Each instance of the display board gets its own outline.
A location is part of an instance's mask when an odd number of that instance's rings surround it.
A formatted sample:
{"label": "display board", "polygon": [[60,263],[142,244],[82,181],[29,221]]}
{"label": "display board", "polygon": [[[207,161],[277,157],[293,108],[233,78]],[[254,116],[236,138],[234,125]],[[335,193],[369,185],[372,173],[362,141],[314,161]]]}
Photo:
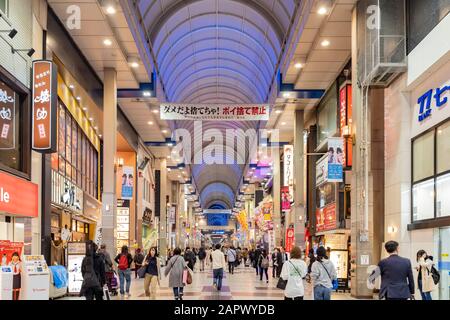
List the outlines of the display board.
{"label": "display board", "polygon": [[228,224],[229,215],[227,214],[213,213],[215,214],[207,214],[207,222],[208,226],[227,226]]}
{"label": "display board", "polygon": [[68,290],[69,294],[77,294],[80,292],[83,280],[81,269],[82,261],[85,256],[86,252],[86,244],[82,242],[69,242],[67,248],[67,258],[68,280]]}
{"label": "display board", "polygon": [[346,250],[332,250],[330,253],[330,260],[334,265],[336,268],[337,278],[340,279],[347,279],[348,277],[348,251]]}

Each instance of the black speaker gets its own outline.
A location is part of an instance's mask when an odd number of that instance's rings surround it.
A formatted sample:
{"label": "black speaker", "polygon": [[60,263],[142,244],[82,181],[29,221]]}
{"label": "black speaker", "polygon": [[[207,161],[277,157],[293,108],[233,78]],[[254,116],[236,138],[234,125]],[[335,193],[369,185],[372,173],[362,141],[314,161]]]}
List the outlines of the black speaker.
{"label": "black speaker", "polygon": [[161,206],[160,200],[161,192],[161,171],[159,170],[155,170],[155,217],[159,217],[160,216]]}

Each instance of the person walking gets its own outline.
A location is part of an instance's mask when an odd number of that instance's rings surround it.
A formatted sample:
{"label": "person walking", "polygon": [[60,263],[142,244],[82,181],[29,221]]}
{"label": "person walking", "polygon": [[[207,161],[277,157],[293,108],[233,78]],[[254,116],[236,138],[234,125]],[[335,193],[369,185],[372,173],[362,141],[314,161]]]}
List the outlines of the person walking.
{"label": "person walking", "polygon": [[151,247],[142,265],[147,268],[146,269],[144,281],[144,290],[146,296],[153,300],[156,299],[156,291],[157,285],[160,285],[161,273],[160,268],[161,262],[158,256],[157,249],[156,247]]}
{"label": "person walking", "polygon": [[254,254],[254,256],[253,265],[256,270],[256,274],[258,277],[260,269],[259,264],[259,259],[262,252],[261,248],[258,246],[255,251]]}
{"label": "person walking", "polygon": [[282,268],[285,262],[289,260],[288,257],[288,256],[284,248],[282,246],[278,255],[277,261],[278,260],[279,262],[277,268],[277,273],[276,273],[278,278],[279,278],[281,274]]}
{"label": "person walking", "polygon": [[311,279],[313,280],[314,286],[313,293],[314,291],[314,300],[331,300],[331,291],[333,286],[332,282],[337,279],[337,275],[336,270],[332,262],[328,258],[326,250],[324,247],[319,247],[317,250],[317,260],[312,264],[311,271]]}
{"label": "person walking", "polygon": [[105,286],[106,282],[105,263],[102,255],[97,253],[98,246],[91,240],[86,243],[86,254],[82,261],[81,270],[83,280],[80,292],[80,296],[85,296],[87,300],[103,300],[103,287]]}
{"label": "person walking", "polygon": [[199,251],[198,252],[198,256],[200,263],[200,271],[204,271],[205,267],[205,263],[206,255],[207,257],[206,251],[204,247],[200,247]]}
{"label": "person walking", "polygon": [[[131,255],[128,251],[128,247],[125,245],[121,247],[121,252],[116,256],[114,260],[118,265],[118,271],[120,286],[120,292],[122,299],[125,295],[125,291],[128,298],[130,297],[131,275],[131,266],[133,259]],[[125,285],[125,280],[126,282],[126,288]]]}
{"label": "person walking", "polygon": [[206,262],[206,266],[209,268],[211,265],[211,256],[212,248],[210,247],[209,246],[206,250],[206,256],[205,258]]}
{"label": "person walking", "polygon": [[234,274],[235,263],[236,263],[237,258],[237,254],[235,249],[234,246],[232,246],[228,249],[227,253],[228,261],[228,269],[230,274]]}
{"label": "person walking", "polygon": [[181,254],[181,249],[176,247],[173,251],[173,256],[169,261],[164,271],[166,278],[169,274],[169,285],[173,290],[175,300],[183,300],[183,293],[185,284],[183,282],[183,273],[187,266],[185,259]]}
{"label": "person walking", "polygon": [[216,244],[215,249],[211,254],[212,261],[213,277],[213,286],[217,288],[218,291],[220,291],[222,287],[222,282],[224,270],[226,269],[227,263],[226,263],[224,254],[221,250],[221,248],[220,244]]}
{"label": "person walking", "polygon": [[259,256],[258,262],[257,264],[259,268],[260,281],[264,280],[263,279],[263,273],[265,273],[266,279],[266,283],[269,283],[268,274],[268,269],[270,264],[269,259],[269,257],[267,252],[264,248]]}
{"label": "person walking", "polygon": [[138,270],[142,267],[144,259],[144,256],[140,248],[137,248],[134,256],[133,261],[135,265],[135,279],[139,278],[138,277],[138,273],[137,275]]}
{"label": "person walking", "polygon": [[381,285],[379,295],[380,299],[393,300],[401,300],[414,299],[414,292],[415,290],[413,272],[412,274],[411,260],[398,256],[398,242],[394,241],[388,241],[385,245],[385,249],[389,255],[389,257],[382,260],[378,263],[378,267],[373,271],[368,280],[373,283],[378,276],[381,276]]}
{"label": "person walking", "polygon": [[113,270],[113,263],[110,255],[106,248],[106,244],[101,244],[100,248],[98,251],[99,254],[103,257],[105,264],[105,272],[112,272]]}
{"label": "person walking", "polygon": [[191,247],[186,247],[186,249],[184,255],[184,259],[187,263],[187,266],[192,270],[194,270],[194,268],[196,260],[195,253],[189,248]]}
{"label": "person walking", "polygon": [[431,292],[435,289],[435,285],[432,274],[432,269],[434,264],[432,256],[428,256],[425,250],[419,250],[417,253],[417,262],[418,264],[416,268],[418,272],[418,288],[421,294],[422,300],[432,300]]}
{"label": "person walking", "polygon": [[272,253],[271,257],[272,263],[272,278],[275,278],[276,276],[276,272],[278,265],[277,259],[278,253],[278,248],[275,248],[273,252]]}
{"label": "person walking", "polygon": [[290,259],[283,264],[280,276],[283,280],[287,280],[285,291],[284,289],[285,300],[303,300],[304,296],[304,290],[303,279],[307,273],[307,267],[305,262],[301,258],[302,253],[300,247],[294,246],[291,251],[290,255]]}

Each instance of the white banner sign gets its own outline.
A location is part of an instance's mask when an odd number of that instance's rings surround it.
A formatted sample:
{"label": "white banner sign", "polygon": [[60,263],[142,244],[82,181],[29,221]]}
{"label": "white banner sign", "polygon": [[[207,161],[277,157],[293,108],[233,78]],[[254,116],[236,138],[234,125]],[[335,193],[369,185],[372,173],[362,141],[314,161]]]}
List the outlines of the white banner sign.
{"label": "white banner sign", "polygon": [[252,104],[234,104],[230,105],[214,104],[160,104],[160,115],[162,120],[209,120],[232,121],[269,121],[270,105]]}
{"label": "white banner sign", "polygon": [[293,177],[294,171],[293,173],[294,165],[293,161],[294,153],[294,149],[293,145],[285,145],[284,148],[284,163],[283,167],[284,171],[284,177],[283,186],[288,187],[289,187],[289,193],[291,197],[291,202],[294,200],[293,197],[294,192],[293,187],[294,181]]}

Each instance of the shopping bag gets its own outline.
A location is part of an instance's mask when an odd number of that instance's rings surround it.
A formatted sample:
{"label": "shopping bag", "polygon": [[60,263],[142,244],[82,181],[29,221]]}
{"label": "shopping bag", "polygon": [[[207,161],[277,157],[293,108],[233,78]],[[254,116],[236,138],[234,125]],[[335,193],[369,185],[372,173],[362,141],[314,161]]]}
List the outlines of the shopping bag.
{"label": "shopping bag", "polygon": [[104,286],[103,289],[103,299],[106,300],[110,300],[110,296],[109,291],[107,286]]}
{"label": "shopping bag", "polygon": [[137,273],[139,277],[140,278],[144,278],[146,273],[147,266],[143,266],[139,268],[137,272]]}

